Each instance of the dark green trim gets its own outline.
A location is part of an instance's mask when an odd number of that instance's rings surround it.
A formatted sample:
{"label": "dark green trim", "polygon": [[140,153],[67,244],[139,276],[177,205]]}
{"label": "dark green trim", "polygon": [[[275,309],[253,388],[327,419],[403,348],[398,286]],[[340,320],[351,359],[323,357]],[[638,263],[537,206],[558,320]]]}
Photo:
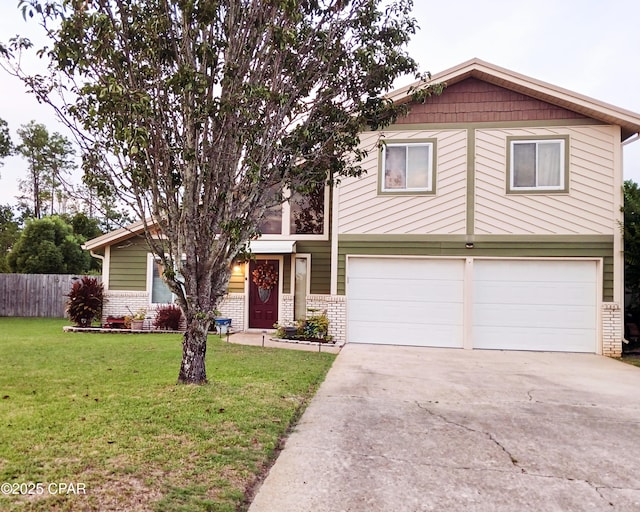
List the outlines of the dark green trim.
{"label": "dark green trim", "polygon": [[436,123],[432,124],[426,123],[404,124],[392,124],[379,131],[383,133],[390,131],[438,130],[459,129],[464,129],[519,128],[547,127],[552,126],[595,126],[610,125],[610,123],[606,123],[591,119],[563,119],[561,120],[543,120],[521,121],[497,122],[479,122],[473,123],[469,122],[461,123]]}
{"label": "dark green trim", "polygon": [[466,231],[467,235],[473,235],[475,227],[475,168],[476,164],[475,159],[475,148],[476,138],[475,129],[467,129],[467,180],[466,203]]}
{"label": "dark green trim", "polygon": [[[426,195],[435,195],[437,185],[436,181],[437,177],[437,160],[436,156],[437,152],[437,138],[405,139],[385,139],[381,140],[378,150],[377,192],[381,196],[398,196],[417,195],[421,196]],[[382,184],[384,179],[383,172],[383,150],[386,145],[399,145],[424,144],[426,143],[431,144],[431,167],[430,171],[431,177],[431,188],[428,190],[383,190]]]}
{"label": "dark green trim", "polygon": [[[494,242],[511,243],[515,242],[524,243],[562,243],[566,242],[579,243],[613,243],[613,235],[475,235],[472,241],[479,242]],[[347,234],[343,234],[339,236],[339,243],[347,242],[380,242],[389,244],[393,244],[399,242],[419,242],[450,243],[462,242],[463,246],[468,239],[466,235],[415,235],[405,234],[395,235]]]}
{"label": "dark green trim", "polygon": [[[569,187],[570,175],[569,171],[570,161],[570,139],[569,135],[543,135],[539,136],[506,136],[506,180],[505,189],[507,194],[512,195],[527,195],[531,194],[540,195],[550,195],[565,194],[569,193]],[[512,142],[517,141],[525,141],[536,142],[546,140],[564,140],[564,167],[563,171],[564,177],[564,184],[563,188],[553,189],[529,189],[511,188],[511,177],[512,173],[511,156]]]}
{"label": "dark green trim", "polygon": [[338,243],[338,294],[345,295],[346,263],[346,255],[433,256],[468,257],[551,257],[603,258],[603,281],[602,300],[613,301],[613,235],[544,235],[504,236],[493,235],[473,237],[473,249],[466,248],[467,237],[459,235],[449,236],[425,236],[413,237],[406,235],[380,235],[367,237],[363,235],[340,235]]}

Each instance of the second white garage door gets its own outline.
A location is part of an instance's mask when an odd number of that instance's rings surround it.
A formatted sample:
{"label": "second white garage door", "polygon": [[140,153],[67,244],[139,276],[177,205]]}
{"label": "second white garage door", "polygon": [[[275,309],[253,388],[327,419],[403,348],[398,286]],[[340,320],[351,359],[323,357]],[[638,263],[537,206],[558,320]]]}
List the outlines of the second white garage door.
{"label": "second white garage door", "polygon": [[597,340],[596,330],[597,286],[596,262],[590,261],[541,260],[475,260],[473,271],[473,321],[472,338],[474,348],[582,352],[595,352]]}
{"label": "second white garage door", "polygon": [[[468,324],[466,345],[474,348],[584,352],[597,352],[597,261],[546,260],[471,259],[472,268],[465,283],[465,259],[384,258],[350,257],[348,261],[347,300],[348,328],[347,338],[349,342],[449,347],[463,347],[465,320]],[[463,315],[465,299],[469,302],[467,318]]]}

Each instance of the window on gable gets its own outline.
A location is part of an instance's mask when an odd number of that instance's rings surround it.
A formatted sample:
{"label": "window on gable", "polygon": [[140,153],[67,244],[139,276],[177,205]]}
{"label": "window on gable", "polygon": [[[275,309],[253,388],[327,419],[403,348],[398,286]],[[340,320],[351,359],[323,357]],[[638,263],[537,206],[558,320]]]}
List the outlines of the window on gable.
{"label": "window on gable", "polygon": [[295,192],[289,200],[290,210],[290,234],[307,234],[320,235],[324,233],[325,183],[320,183],[307,195],[302,195]]}
{"label": "window on gable", "polygon": [[381,192],[433,192],[433,164],[434,142],[420,142],[418,143],[388,143],[383,146],[382,153]]}
{"label": "window on gable", "polygon": [[262,234],[282,234],[282,205],[278,204],[267,209],[258,227],[259,232]]}
{"label": "window on gable", "polygon": [[510,140],[510,176],[509,191],[566,191],[565,176],[565,139],[543,139],[539,140]]}

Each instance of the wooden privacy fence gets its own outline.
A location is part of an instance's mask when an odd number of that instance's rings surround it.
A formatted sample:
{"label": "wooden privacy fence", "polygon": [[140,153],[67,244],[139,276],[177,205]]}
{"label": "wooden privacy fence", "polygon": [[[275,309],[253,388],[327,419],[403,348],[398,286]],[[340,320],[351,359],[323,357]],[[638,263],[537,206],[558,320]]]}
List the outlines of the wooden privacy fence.
{"label": "wooden privacy fence", "polygon": [[76,275],[46,274],[0,274],[0,317],[50,317],[61,318],[65,317],[65,303],[74,278],[83,277]]}

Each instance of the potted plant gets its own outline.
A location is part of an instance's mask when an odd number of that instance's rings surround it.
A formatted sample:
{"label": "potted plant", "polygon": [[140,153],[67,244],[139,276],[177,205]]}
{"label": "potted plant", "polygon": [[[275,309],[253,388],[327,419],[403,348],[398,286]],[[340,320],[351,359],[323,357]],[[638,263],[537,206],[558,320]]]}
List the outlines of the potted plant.
{"label": "potted plant", "polygon": [[132,315],[131,322],[131,330],[143,330],[144,321],[146,317],[146,308],[140,308]]}

